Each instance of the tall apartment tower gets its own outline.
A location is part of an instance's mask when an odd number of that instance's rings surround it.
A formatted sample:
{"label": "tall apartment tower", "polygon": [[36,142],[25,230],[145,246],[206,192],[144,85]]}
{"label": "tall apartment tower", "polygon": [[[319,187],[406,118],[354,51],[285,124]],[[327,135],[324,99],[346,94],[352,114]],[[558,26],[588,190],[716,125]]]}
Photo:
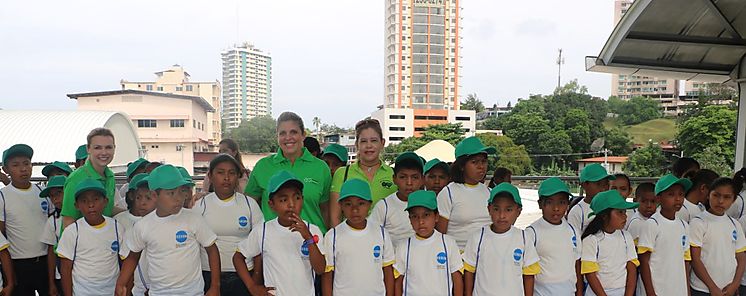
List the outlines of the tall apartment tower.
{"label": "tall apartment tower", "polygon": [[248,43],[240,44],[236,45],[222,52],[223,80],[223,93],[222,118],[225,123],[226,128],[231,129],[239,126],[242,120],[246,120],[259,116],[272,116],[272,59],[269,53],[261,50]]}

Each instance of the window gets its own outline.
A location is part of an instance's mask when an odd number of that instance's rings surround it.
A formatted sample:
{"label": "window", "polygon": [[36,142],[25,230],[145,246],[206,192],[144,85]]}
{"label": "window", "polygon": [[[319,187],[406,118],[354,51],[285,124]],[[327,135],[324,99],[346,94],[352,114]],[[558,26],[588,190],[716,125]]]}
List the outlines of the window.
{"label": "window", "polygon": [[182,119],[177,119],[175,120],[170,120],[170,127],[175,128],[180,127],[184,127],[185,125],[185,121]]}
{"label": "window", "polygon": [[179,86],[176,86],[176,91],[183,91],[183,87]]}
{"label": "window", "polygon": [[193,91],[193,86],[191,85],[187,85],[186,87],[186,91]]}
{"label": "window", "polygon": [[162,86],[158,86],[157,89],[157,91],[163,91],[164,90]]}
{"label": "window", "polygon": [[138,128],[156,128],[157,126],[157,121],[155,120],[146,119],[144,120],[138,120]]}
{"label": "window", "polygon": [[393,127],[389,127],[389,131],[403,131],[406,129],[403,127],[395,127],[391,126]]}
{"label": "window", "polygon": [[470,117],[466,117],[458,116],[455,119],[458,121],[470,121]]}
{"label": "window", "polygon": [[405,119],[405,115],[389,115],[389,119]]}
{"label": "window", "polygon": [[197,128],[196,121],[197,120],[193,120],[193,128]]}
{"label": "window", "polygon": [[152,91],[153,89],[153,85],[146,85],[146,90],[148,91]]}
{"label": "window", "polygon": [[159,145],[152,145],[151,148],[156,149],[160,148],[159,147]]}
{"label": "window", "polygon": [[389,141],[400,141],[404,139],[404,137],[389,137]]}

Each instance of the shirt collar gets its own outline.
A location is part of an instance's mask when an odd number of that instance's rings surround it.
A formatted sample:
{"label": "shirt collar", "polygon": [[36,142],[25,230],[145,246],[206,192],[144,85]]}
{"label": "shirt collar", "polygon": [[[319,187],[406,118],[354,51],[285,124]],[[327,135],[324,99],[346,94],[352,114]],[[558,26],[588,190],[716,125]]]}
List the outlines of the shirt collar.
{"label": "shirt collar", "polygon": [[[289,161],[283,154],[282,150],[279,147],[273,158],[272,157],[274,163],[277,164],[287,161]],[[302,148],[303,152],[302,155],[297,159],[299,160],[306,161],[310,161],[313,157],[308,150],[304,147]]]}
{"label": "shirt collar", "polygon": [[[393,175],[393,169],[384,162],[382,160],[378,160],[382,163],[381,164],[378,170],[376,170],[376,175],[381,174],[379,173],[384,173],[388,174]],[[357,161],[350,167],[352,167],[362,173],[363,173],[363,169],[360,165],[359,161]]]}
{"label": "shirt collar", "polygon": [[112,170],[107,166],[104,171],[104,176],[99,175],[95,170],[92,165],[90,161],[90,159],[87,159],[85,163],[84,167],[88,174],[92,177],[96,179],[101,180],[105,178],[113,178],[114,174]]}

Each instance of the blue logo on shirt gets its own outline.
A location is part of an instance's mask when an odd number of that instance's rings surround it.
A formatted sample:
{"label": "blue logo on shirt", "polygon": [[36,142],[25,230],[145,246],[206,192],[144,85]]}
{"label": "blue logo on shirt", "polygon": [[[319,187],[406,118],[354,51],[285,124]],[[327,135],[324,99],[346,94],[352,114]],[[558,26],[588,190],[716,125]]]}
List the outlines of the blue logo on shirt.
{"label": "blue logo on shirt", "polygon": [[111,245],[111,250],[114,252],[118,252],[120,246],[118,241],[113,241]]}
{"label": "blue logo on shirt", "polygon": [[41,201],[41,208],[44,212],[48,212],[49,208],[49,204],[47,200],[45,199]]}
{"label": "blue logo on shirt", "polygon": [[302,244],[301,247],[301,252],[303,256],[309,256],[309,250],[308,245],[304,244]]}
{"label": "blue logo on shirt", "polygon": [[577,248],[577,237],[574,235],[573,235],[571,240],[572,240],[573,247],[576,248]]}
{"label": "blue logo on shirt", "polygon": [[685,247],[687,246],[687,239],[686,235],[682,235],[682,246]]}
{"label": "blue logo on shirt", "polygon": [[374,258],[379,258],[381,254],[381,247],[377,245],[373,247],[373,254]]}
{"label": "blue logo on shirt", "polygon": [[515,249],[513,253],[513,257],[514,261],[520,261],[523,256],[523,251],[520,249]]}
{"label": "blue logo on shirt", "polygon": [[738,231],[734,230],[733,229],[732,236],[733,241],[737,241],[737,232]]}
{"label": "blue logo on shirt", "polygon": [[183,230],[180,230],[176,232],[176,242],[180,244],[181,244],[185,243],[188,237],[187,232]]}
{"label": "blue logo on shirt", "polygon": [[445,252],[441,252],[437,254],[437,258],[436,259],[439,264],[445,264],[447,260],[447,256]]}
{"label": "blue logo on shirt", "polygon": [[245,216],[240,216],[238,219],[238,223],[241,228],[243,228],[247,226],[248,224],[248,218]]}

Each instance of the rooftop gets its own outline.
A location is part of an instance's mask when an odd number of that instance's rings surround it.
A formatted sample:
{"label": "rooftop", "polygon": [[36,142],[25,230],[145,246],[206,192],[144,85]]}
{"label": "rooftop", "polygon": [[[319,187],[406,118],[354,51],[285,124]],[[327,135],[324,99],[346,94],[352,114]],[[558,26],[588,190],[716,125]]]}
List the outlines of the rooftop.
{"label": "rooftop", "polygon": [[217,111],[203,98],[198,96],[192,96],[182,95],[167,93],[146,91],[134,90],[116,90],[112,91],[108,91],[94,92],[71,94],[66,95],[71,99],[76,99],[80,97],[110,96],[131,94],[155,96],[172,98],[181,99],[193,100],[204,108],[205,108],[207,112],[213,112]]}

